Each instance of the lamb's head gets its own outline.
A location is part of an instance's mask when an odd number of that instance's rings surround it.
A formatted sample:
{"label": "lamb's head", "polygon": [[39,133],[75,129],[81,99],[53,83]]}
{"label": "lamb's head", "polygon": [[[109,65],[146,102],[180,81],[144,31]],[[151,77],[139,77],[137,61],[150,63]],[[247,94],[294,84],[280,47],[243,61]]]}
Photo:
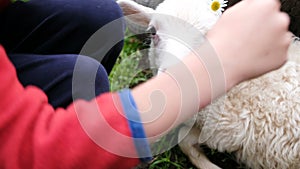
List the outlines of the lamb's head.
{"label": "lamb's head", "polygon": [[223,0],[186,0],[182,1],[176,0],[166,0],[157,6],[155,10],[140,5],[130,0],[119,0],[118,2],[124,13],[131,21],[148,27],[148,32],[151,36],[151,44],[149,50],[149,55],[150,65],[153,68],[161,68],[163,69],[177,62],[185,56],[190,51],[195,47],[198,47],[203,42],[205,33],[217,22],[227,2]]}

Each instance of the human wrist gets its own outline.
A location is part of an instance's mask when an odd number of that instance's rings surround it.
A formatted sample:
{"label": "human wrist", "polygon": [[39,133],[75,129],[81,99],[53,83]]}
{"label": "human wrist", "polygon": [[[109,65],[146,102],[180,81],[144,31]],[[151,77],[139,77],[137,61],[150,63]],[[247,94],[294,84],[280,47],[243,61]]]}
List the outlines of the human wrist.
{"label": "human wrist", "polygon": [[224,71],[223,65],[213,46],[212,46],[208,40],[206,40],[196,49],[187,56],[184,61],[185,65],[189,68],[190,72],[194,78],[194,80],[197,84],[197,89],[199,93],[199,98],[201,95],[199,107],[200,109],[210,103],[215,99],[222,95],[228,90],[227,85],[227,79],[226,75]]}
{"label": "human wrist", "polygon": [[138,155],[140,158],[141,162],[148,162],[152,160],[152,156],[149,143],[146,136],[143,125],[143,122],[141,121],[140,114],[138,110],[134,99],[129,89],[124,89],[118,93],[122,104],[124,113],[128,122],[129,126]]}
{"label": "human wrist", "polygon": [[[231,40],[229,45],[229,40],[223,42],[221,37],[217,37],[212,34],[207,34],[207,38],[215,53],[221,62],[224,73],[226,86],[226,91],[230,89],[237,84],[244,80],[245,76],[243,76],[243,72],[239,71],[238,68],[240,63],[237,61],[238,57],[237,55],[238,51],[238,42],[232,41]],[[223,38],[224,39],[226,39],[227,38]]]}

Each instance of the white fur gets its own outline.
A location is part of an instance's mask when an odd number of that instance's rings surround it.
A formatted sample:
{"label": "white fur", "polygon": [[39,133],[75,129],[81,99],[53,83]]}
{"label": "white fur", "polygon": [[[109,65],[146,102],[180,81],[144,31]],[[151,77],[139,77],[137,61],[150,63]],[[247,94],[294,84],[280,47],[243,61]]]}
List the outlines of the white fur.
{"label": "white fur", "polygon": [[[251,168],[266,168],[271,169],[275,168],[282,169],[292,168],[299,169],[300,167],[300,79],[300,64],[290,60],[282,68],[266,74],[258,78],[244,82],[238,85],[231,90],[224,96],[205,108],[204,110],[199,113],[196,119],[196,127],[201,133],[197,143],[205,144],[211,148],[218,149],[219,151],[236,152],[237,159],[244,163]],[[298,47],[297,52],[299,57],[300,45],[298,41],[297,44],[292,44]]]}
{"label": "white fur", "polygon": [[[181,60],[184,56],[190,52],[192,48],[198,47],[203,41],[203,36],[213,25],[219,17],[219,15],[215,14],[210,11],[206,0],[186,0],[182,1],[174,0],[166,0],[157,7],[155,11],[157,13],[151,18],[150,25],[157,27],[157,34],[159,38],[159,42],[156,44],[152,43],[150,49],[149,56],[150,62],[152,67],[163,69]],[[196,12],[184,12],[182,11],[198,11]]]}
{"label": "white fur", "polygon": [[[150,22],[149,25],[154,26],[157,30],[158,43],[152,42],[149,51],[149,56],[150,66],[153,68],[163,69],[181,60],[192,48],[197,47],[203,42],[203,36],[214,24],[219,19],[219,15],[210,11],[208,3],[210,1],[204,0],[165,0],[163,3],[159,4],[155,10],[149,8],[145,11],[145,7],[128,0],[119,0],[118,2],[122,8],[125,15],[128,15],[129,25],[131,27],[133,22],[138,25],[144,25],[144,22]],[[136,11],[142,12],[138,16]],[[184,12],[182,11],[198,11],[196,12]]]}
{"label": "white fur", "polygon": [[[242,83],[233,88],[225,95],[218,99],[198,113],[196,117],[196,122],[190,133],[186,135],[192,124],[188,124],[180,130],[179,135],[180,139],[183,139],[180,145],[184,153],[188,155],[191,160],[197,167],[210,169],[218,167],[208,161],[208,160],[195,144],[204,144],[219,151],[235,152],[237,159],[241,162],[246,164],[248,168],[285,169],[300,169],[300,163],[300,63],[300,42],[296,41],[291,44],[289,51],[289,59],[287,63],[279,69],[257,78]],[[160,39],[156,44],[152,43],[152,48],[150,51],[150,60],[151,64],[163,68],[175,63],[178,59],[182,59],[190,50],[202,43],[203,39],[199,34],[204,33],[218,20],[219,16],[214,13],[211,13],[207,7],[207,0],[166,0],[157,7],[153,13],[174,17],[161,17],[161,15],[156,15],[150,16],[150,25],[156,26],[158,36]],[[130,0],[122,0],[118,3],[125,3]]]}

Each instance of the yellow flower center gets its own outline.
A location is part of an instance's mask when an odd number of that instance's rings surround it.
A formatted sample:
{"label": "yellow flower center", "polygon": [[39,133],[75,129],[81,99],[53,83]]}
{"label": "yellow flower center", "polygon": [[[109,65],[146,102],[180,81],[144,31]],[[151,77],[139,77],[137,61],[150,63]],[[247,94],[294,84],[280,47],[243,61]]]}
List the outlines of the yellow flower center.
{"label": "yellow flower center", "polygon": [[221,5],[219,1],[216,0],[212,2],[211,7],[212,10],[215,11],[219,10],[219,9]]}

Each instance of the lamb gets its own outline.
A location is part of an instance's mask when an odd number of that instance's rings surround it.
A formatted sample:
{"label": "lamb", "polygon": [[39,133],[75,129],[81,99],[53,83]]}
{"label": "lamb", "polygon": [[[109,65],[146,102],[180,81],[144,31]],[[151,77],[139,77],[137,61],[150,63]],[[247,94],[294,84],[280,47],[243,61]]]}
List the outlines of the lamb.
{"label": "lamb", "polygon": [[[221,8],[215,12],[210,10],[209,6],[210,0],[205,0],[195,1],[189,0],[185,2],[164,1],[163,3],[159,4],[156,10],[138,4],[133,1],[121,0],[117,1],[123,10],[124,14],[128,16],[129,26],[148,27],[151,34],[153,34],[152,41],[149,50],[149,58],[151,69],[156,69],[163,70],[167,67],[177,62],[191,50],[190,48],[198,47],[204,40],[204,35],[213,25],[217,21],[220,16],[220,12]],[[196,12],[188,12],[184,13],[183,11],[190,11],[188,10],[198,11]],[[188,34],[184,34],[185,30],[189,32]],[[130,14],[138,14],[139,15],[132,15]],[[147,33],[142,31],[141,33]],[[190,4],[189,6],[185,4]]]}
{"label": "lamb", "polygon": [[[204,169],[214,169],[219,167],[210,162],[201,151],[199,145],[204,144],[211,148],[216,149],[221,152],[231,152],[235,154],[238,161],[245,164],[249,168],[259,169],[261,168],[276,169],[296,169],[300,168],[300,87],[300,41],[296,38],[291,44],[288,53],[289,58],[285,65],[279,69],[266,74],[254,79],[241,83],[232,89],[225,95],[216,100],[197,114],[197,116],[180,129],[179,134],[180,146],[182,150],[190,159],[196,167]],[[179,60],[195,47],[200,45],[205,38],[199,34],[205,34],[213,25],[221,15],[222,9],[226,5],[226,1],[219,0],[187,0],[183,1],[173,0],[166,0],[159,5],[155,10],[139,5],[132,1],[128,0],[119,0],[118,2],[122,8],[125,15],[139,13],[141,18],[135,17],[129,17],[129,19],[145,24],[149,25],[153,35],[151,47],[149,51],[150,62],[153,66],[157,66],[160,71]],[[219,3],[220,7],[214,11],[209,11],[213,2]],[[191,28],[190,25],[196,28],[198,32]],[[179,37],[180,41],[173,37]]]}

